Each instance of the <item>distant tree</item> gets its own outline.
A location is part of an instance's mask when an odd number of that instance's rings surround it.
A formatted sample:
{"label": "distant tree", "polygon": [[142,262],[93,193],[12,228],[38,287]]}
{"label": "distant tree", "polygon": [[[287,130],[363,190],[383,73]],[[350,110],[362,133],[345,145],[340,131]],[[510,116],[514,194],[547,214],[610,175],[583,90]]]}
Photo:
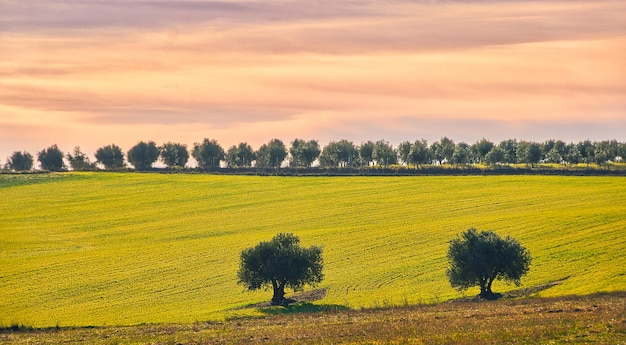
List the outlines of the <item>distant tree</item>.
{"label": "distant tree", "polygon": [[128,161],[134,166],[136,170],[141,171],[148,170],[152,168],[152,164],[159,158],[160,152],[155,142],[151,141],[147,143],[142,141],[134,146],[128,151],[127,156]]}
{"label": "distant tree", "polygon": [[55,171],[61,171],[67,168],[66,167],[63,161],[64,155],[63,153],[56,144],[48,148],[44,149],[38,153],[38,161],[40,162],[42,170]]}
{"label": "distant tree", "polygon": [[455,142],[446,137],[442,137],[440,141],[436,142],[431,145],[431,149],[434,154],[435,160],[440,163],[449,162],[452,160],[452,156],[454,152],[455,148]]}
{"label": "distant tree", "polygon": [[373,153],[375,145],[376,144],[372,141],[368,141],[363,143],[357,148],[359,158],[362,165],[369,166],[372,162],[373,164]]}
{"label": "distant tree", "polygon": [[618,155],[619,143],[615,140],[607,141],[603,141],[594,143],[594,154],[595,162],[600,165],[608,163],[610,161],[614,161]]}
{"label": "distant tree", "polygon": [[125,167],[124,160],[124,155],[120,147],[114,144],[111,145],[105,146],[98,149],[95,154],[96,161],[104,165],[105,169],[109,170],[113,170]]}
{"label": "distant tree", "polygon": [[432,152],[431,151],[426,140],[422,139],[416,141],[412,146],[409,155],[409,162],[413,164],[419,165],[423,165],[431,162],[433,158]]}
{"label": "distant tree", "polygon": [[521,282],[521,277],[528,272],[531,261],[530,253],[516,240],[508,236],[503,239],[492,231],[484,231],[478,232],[472,228],[463,233],[455,239],[451,241],[447,256],[450,266],[447,271],[447,275],[452,286],[462,291],[474,286],[480,286],[480,296],[484,298],[493,298],[492,283],[496,280],[502,280],[515,283],[518,287]]}
{"label": "distant tree", "polygon": [[548,140],[540,144],[541,149],[542,153],[542,159],[546,159],[545,158],[555,145],[555,140]]}
{"label": "distant tree", "polygon": [[389,142],[384,140],[380,140],[375,143],[372,157],[378,165],[387,167],[385,166],[396,164],[398,155],[396,151]]}
{"label": "distant tree", "polygon": [[8,159],[6,165],[9,170],[18,171],[28,171],[32,169],[34,160],[33,161],[33,156],[29,153],[25,151],[21,152],[16,150]]}
{"label": "distant tree", "polygon": [[315,285],[321,282],[323,278],[322,270],[323,266],[322,251],[321,247],[313,246],[305,249],[299,245],[300,240],[297,236],[287,233],[281,233],[268,242],[261,242],[257,246],[243,250],[240,256],[240,267],[238,273],[238,283],[243,285],[250,290],[257,290],[263,287],[267,288],[271,286],[273,290],[272,305],[281,305],[285,303],[285,288],[290,288],[296,291],[301,291],[306,284]]}
{"label": "distant tree", "polygon": [[594,161],[594,151],[595,147],[593,143],[588,140],[584,140],[586,141],[580,142],[576,145],[577,149],[581,155],[582,159],[582,162],[588,165]]}
{"label": "distant tree", "polygon": [[508,164],[513,164],[517,163],[517,148],[518,144],[516,140],[512,139],[501,141],[498,146],[503,151],[504,155],[503,159],[500,162]]}
{"label": "distant tree", "polygon": [[179,167],[183,167],[187,164],[189,157],[189,153],[186,145],[184,144],[168,142],[159,147],[161,161],[169,168]]}
{"label": "distant tree", "polygon": [[235,168],[239,167],[238,163],[238,148],[236,145],[232,145],[225,153],[225,162],[227,167],[231,168]]}
{"label": "distant tree", "polygon": [[345,167],[356,163],[358,159],[358,151],[354,144],[350,141],[344,139],[337,142],[331,142],[323,148],[322,154],[320,156],[320,165],[326,167]]}
{"label": "distant tree", "polygon": [[620,143],[618,149],[618,155],[621,159],[622,161],[626,161],[626,142],[622,143]]}
{"label": "distant tree", "polygon": [[541,160],[542,153],[540,145],[536,143],[523,141],[518,144],[516,154],[519,163],[531,164],[529,165],[533,166]]}
{"label": "distant tree", "polygon": [[291,147],[289,151],[291,158],[291,166],[298,167],[311,167],[312,163],[318,158],[321,152],[318,141],[314,140],[306,141],[302,139],[295,139],[292,143]]}
{"label": "distant tree", "polygon": [[557,147],[553,147],[547,154],[545,157],[545,160],[550,163],[555,163],[559,164],[563,162],[563,158]]}
{"label": "distant tree", "polygon": [[473,156],[474,155],[477,162],[484,162],[487,154],[494,148],[494,144],[486,139],[484,138],[472,145]]}
{"label": "distant tree", "polygon": [[287,156],[287,150],[284,144],[281,140],[277,139],[272,139],[267,144],[263,144],[259,149],[256,154],[257,157],[256,164],[257,167],[269,167],[280,168],[283,162]]}
{"label": "distant tree", "polygon": [[582,156],[578,149],[577,145],[571,144],[569,144],[567,150],[567,154],[565,158],[566,161],[570,164],[577,164],[581,162],[582,160]]}
{"label": "distant tree", "polygon": [[618,155],[620,144],[618,141],[614,140],[610,140],[608,144],[609,148],[610,159],[611,161],[615,161],[615,160],[619,154]]}
{"label": "distant tree", "polygon": [[560,156],[562,157],[566,155],[567,151],[567,144],[561,140],[556,140],[554,146],[553,145],[553,150],[557,151]]}
{"label": "distant tree", "polygon": [[599,165],[608,165],[608,161],[611,159],[610,148],[608,144],[608,141],[603,141],[601,142],[595,142],[594,145],[593,158],[594,156],[594,162]]}
{"label": "distant tree", "polygon": [[66,157],[70,164],[70,166],[74,171],[78,171],[91,170],[95,168],[95,164],[90,162],[90,161],[86,154],[82,152],[79,146],[74,147],[73,155],[69,152]]}
{"label": "distant tree", "polygon": [[256,160],[256,155],[254,151],[251,146],[246,143],[241,143],[236,146],[234,145],[230,147],[226,153],[226,158],[225,156],[226,164],[230,167],[252,167],[252,162]]}
{"label": "distant tree", "polygon": [[483,161],[493,166],[494,166],[499,163],[501,163],[505,161],[505,151],[501,148],[498,146],[494,146],[485,156]]}
{"label": "distant tree", "polygon": [[471,155],[471,150],[469,146],[465,143],[462,142],[457,144],[451,158],[451,163],[457,165],[465,165],[469,163]]}
{"label": "distant tree", "polygon": [[202,143],[195,143],[193,148],[192,153],[193,158],[197,161],[199,167],[205,169],[212,169],[220,167],[220,162],[225,159],[225,154],[223,149],[218,143],[215,139],[211,139],[205,138]]}
{"label": "distant tree", "polygon": [[561,162],[566,154],[565,147],[566,149],[566,144],[560,140],[548,140],[541,145],[542,154],[542,158],[548,162],[555,163],[561,163]]}
{"label": "distant tree", "polygon": [[412,146],[411,142],[407,141],[404,141],[399,144],[397,148],[398,156],[400,162],[404,164],[410,164],[410,158],[409,158]]}

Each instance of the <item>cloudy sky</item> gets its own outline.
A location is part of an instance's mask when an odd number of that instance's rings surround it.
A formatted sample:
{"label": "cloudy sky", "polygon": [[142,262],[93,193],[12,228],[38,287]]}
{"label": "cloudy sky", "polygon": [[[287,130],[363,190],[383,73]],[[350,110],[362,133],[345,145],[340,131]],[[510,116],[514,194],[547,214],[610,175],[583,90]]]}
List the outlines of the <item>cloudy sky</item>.
{"label": "cloudy sky", "polygon": [[470,144],[484,137],[495,142],[509,138],[539,141],[553,138],[567,141],[615,139],[626,142],[626,0],[575,1],[477,0],[139,0],[0,0],[0,159],[2,163],[16,149],[34,153],[55,143],[66,153],[78,145],[92,157],[97,148],[114,142],[126,151],[140,140],[192,144],[206,138],[216,138],[224,148],[246,141],[255,148],[275,137],[290,143],[294,138],[317,139],[323,145],[332,140],[348,139],[356,142],[384,139],[393,143],[424,138],[432,142],[444,136]]}

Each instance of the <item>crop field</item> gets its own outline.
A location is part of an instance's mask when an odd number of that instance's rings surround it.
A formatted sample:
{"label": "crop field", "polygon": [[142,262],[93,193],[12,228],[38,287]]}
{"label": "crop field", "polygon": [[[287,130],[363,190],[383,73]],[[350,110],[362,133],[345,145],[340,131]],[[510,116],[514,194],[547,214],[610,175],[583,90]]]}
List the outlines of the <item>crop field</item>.
{"label": "crop field", "polygon": [[[268,311],[250,306],[271,299],[271,291],[248,292],[235,283],[240,251],[284,231],[300,236],[303,246],[320,245],[324,247],[325,279],[318,288],[326,290],[325,297],[312,303],[324,311],[435,303],[479,293],[477,289],[469,289],[464,295],[451,288],[445,275],[448,242],[470,227],[515,237],[530,250],[533,260],[529,274],[522,279],[524,288],[562,280],[560,284],[537,293],[541,296],[557,296],[626,290],[626,177],[508,176],[326,177],[227,176],[195,174],[68,173],[33,175],[0,175],[0,327],[17,324],[35,327],[76,326],[115,326],[160,323],[184,323],[261,316]],[[496,281],[494,292],[504,292],[518,288]]]}

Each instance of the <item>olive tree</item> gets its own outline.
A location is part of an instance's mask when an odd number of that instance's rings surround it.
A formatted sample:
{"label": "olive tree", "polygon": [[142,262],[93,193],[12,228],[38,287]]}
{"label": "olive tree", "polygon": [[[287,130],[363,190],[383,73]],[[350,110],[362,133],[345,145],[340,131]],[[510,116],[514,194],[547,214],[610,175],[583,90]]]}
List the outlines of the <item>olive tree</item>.
{"label": "olive tree", "polygon": [[498,146],[504,152],[504,156],[501,162],[508,164],[512,164],[517,163],[517,150],[518,144],[516,140],[512,139],[506,139],[508,140],[501,141]]}
{"label": "olive tree", "polygon": [[384,140],[380,140],[375,143],[373,152],[372,157],[376,162],[377,165],[387,167],[388,165],[392,165],[397,163],[398,154],[397,153],[390,143]]}
{"label": "olive tree", "polygon": [[439,142],[434,142],[431,146],[431,150],[433,153],[436,161],[442,164],[445,162],[450,162],[456,146],[453,140],[446,137],[442,137]]}
{"label": "olive tree", "polygon": [[367,141],[358,146],[357,151],[358,151],[358,155],[360,159],[360,164],[363,165],[370,166],[373,161],[373,153],[375,145],[373,141]]}
{"label": "olive tree", "polygon": [[283,162],[287,156],[287,150],[284,144],[281,140],[277,139],[272,139],[268,143],[261,146],[256,153],[256,166],[260,168],[268,168],[266,167],[280,168]]}
{"label": "olive tree", "polygon": [[451,163],[455,164],[456,165],[464,165],[469,163],[470,162],[471,154],[471,149],[469,145],[465,143],[461,142],[461,143],[456,144],[453,154],[451,158]]}
{"label": "olive tree", "polygon": [[532,167],[541,160],[542,152],[541,147],[539,144],[532,142],[527,142],[523,141],[518,144],[516,151],[517,159],[519,163],[524,163],[528,165],[529,163]]}
{"label": "olive tree", "polygon": [[168,168],[183,167],[187,164],[189,157],[189,153],[186,144],[168,142],[159,147],[160,157],[162,161]]}
{"label": "olive tree", "polygon": [[422,139],[416,141],[412,146],[408,158],[410,163],[417,165],[415,166],[427,164],[432,160],[433,156],[431,151],[426,140]]}
{"label": "olive tree", "polygon": [[397,152],[399,161],[403,164],[409,164],[410,158],[409,160],[410,153],[412,146],[411,142],[408,141],[404,141],[399,144],[397,148]]}
{"label": "olive tree", "polygon": [[160,152],[155,142],[151,141],[147,143],[142,141],[141,141],[130,149],[127,153],[127,158],[129,162],[134,166],[136,170],[142,171],[149,170],[154,162],[159,158]]}
{"label": "olive tree", "polygon": [[502,238],[492,231],[483,231],[479,232],[475,229],[471,228],[450,242],[450,246],[447,255],[450,266],[446,273],[452,286],[462,292],[472,286],[480,286],[480,296],[484,298],[493,298],[492,283],[496,280],[502,280],[515,283],[518,287],[521,283],[521,277],[528,272],[531,261],[530,253],[516,240],[510,237]]}
{"label": "olive tree", "polygon": [[337,142],[331,142],[324,147],[319,158],[320,165],[324,167],[346,167],[350,166],[358,161],[358,156],[359,152],[356,146],[350,141],[344,139]]}
{"label": "olive tree", "polygon": [[63,153],[56,144],[48,148],[44,149],[38,153],[38,160],[40,163],[42,169],[52,171],[63,171],[66,167],[63,161],[64,155]]}
{"label": "olive tree", "polygon": [[28,171],[32,169],[33,163],[33,156],[29,153],[25,151],[21,152],[22,151],[15,151],[7,160],[6,165],[8,169],[16,171]]}
{"label": "olive tree", "polygon": [[504,162],[506,153],[505,152],[502,148],[498,146],[494,146],[484,157],[483,161],[492,165],[493,166],[497,165],[496,164]]}
{"label": "olive tree", "polygon": [[75,146],[73,153],[67,153],[66,157],[70,164],[70,167],[75,171],[90,170],[95,168],[95,164],[90,162],[90,161],[86,154],[82,152],[79,146]]}
{"label": "olive tree", "polygon": [[124,155],[120,147],[114,144],[105,146],[98,149],[95,154],[95,157],[98,163],[101,163],[108,170],[113,170],[125,167],[124,166]]}
{"label": "olive tree", "polygon": [[240,143],[236,146],[234,145],[230,147],[226,153],[225,157],[225,161],[228,167],[251,167],[254,160],[256,160],[256,155],[254,151],[250,145],[246,143]]}
{"label": "olive tree", "polygon": [[475,156],[477,162],[482,162],[486,160],[486,155],[491,151],[492,151],[495,146],[493,143],[484,138],[479,141],[477,141],[473,146],[472,144],[471,148]]}
{"label": "olive tree", "polygon": [[202,143],[195,143],[193,148],[192,153],[193,158],[197,161],[199,167],[204,169],[219,168],[220,166],[220,162],[225,159],[225,153],[222,147],[218,143],[215,139],[211,139],[205,138]]}
{"label": "olive tree", "polygon": [[318,158],[321,152],[318,141],[314,140],[306,141],[302,139],[295,139],[292,143],[289,153],[291,154],[291,160],[290,165],[296,167],[311,167],[312,163]]}
{"label": "olive tree", "polygon": [[276,235],[270,242],[264,241],[254,247],[245,249],[240,254],[240,267],[238,273],[238,283],[243,285],[250,290],[257,290],[263,287],[267,288],[271,286],[273,290],[272,305],[282,305],[286,302],[284,296],[287,287],[297,291],[301,291],[306,284],[315,285],[321,282],[323,278],[322,270],[323,266],[322,251],[321,247],[315,246],[304,248],[299,245],[299,237],[289,233],[283,233]]}

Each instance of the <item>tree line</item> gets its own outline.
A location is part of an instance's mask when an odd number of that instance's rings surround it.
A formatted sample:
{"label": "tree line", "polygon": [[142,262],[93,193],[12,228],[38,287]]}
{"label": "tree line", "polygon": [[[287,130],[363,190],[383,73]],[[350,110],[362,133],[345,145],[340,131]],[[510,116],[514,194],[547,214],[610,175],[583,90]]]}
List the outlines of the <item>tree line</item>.
{"label": "tree line", "polygon": [[[552,163],[565,165],[588,164],[606,165],[610,162],[619,162],[626,158],[626,143],[615,140],[595,141],[586,140],[576,143],[566,143],[560,140],[549,140],[541,143],[508,139],[496,144],[484,138],[470,145],[463,142],[456,143],[446,136],[430,144],[424,138],[413,142],[405,141],[394,147],[386,140],[364,142],[358,145],[348,140],[332,141],[323,147],[315,140],[294,139],[288,148],[280,139],[273,139],[255,150],[245,142],[232,146],[226,150],[214,139],[205,138],[202,142],[196,142],[190,149],[185,144],[169,142],[159,146],[153,141],[140,142],[124,153],[120,147],[114,144],[101,147],[94,154],[96,161],[92,162],[79,146],[65,155],[56,144],[42,150],[36,156],[42,170],[53,171],[64,171],[69,169],[77,171],[104,169],[109,170],[127,169],[131,166],[138,171],[150,170],[159,159],[169,169],[182,169],[187,167],[190,156],[196,160],[198,169],[213,170],[225,168],[278,168],[282,167],[309,168],[316,166],[324,168],[343,168],[386,167],[397,165],[419,168],[428,165],[442,165],[465,166],[473,164],[481,164],[494,167],[518,164],[533,166],[539,163]],[[24,151],[15,151],[8,159],[2,169],[12,171],[28,171],[34,168],[34,156]]]}

